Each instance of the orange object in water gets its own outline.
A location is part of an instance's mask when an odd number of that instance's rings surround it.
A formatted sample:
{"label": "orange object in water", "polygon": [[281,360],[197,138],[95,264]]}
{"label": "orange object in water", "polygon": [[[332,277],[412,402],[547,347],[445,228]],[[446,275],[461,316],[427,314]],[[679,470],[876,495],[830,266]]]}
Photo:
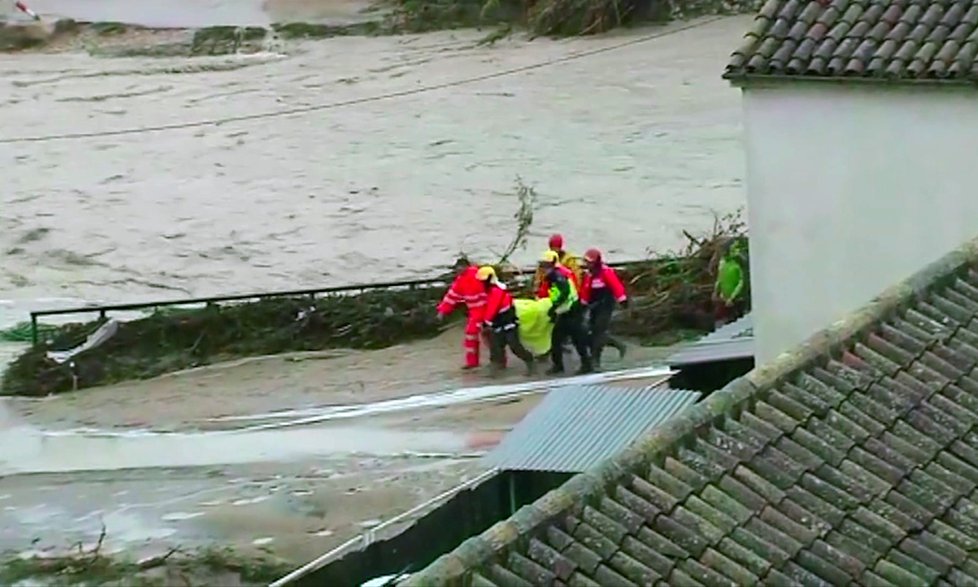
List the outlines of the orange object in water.
{"label": "orange object in water", "polygon": [[40,17],[25,4],[19,0],[15,3],[15,7],[19,10],[23,12],[31,17],[35,20],[40,20]]}

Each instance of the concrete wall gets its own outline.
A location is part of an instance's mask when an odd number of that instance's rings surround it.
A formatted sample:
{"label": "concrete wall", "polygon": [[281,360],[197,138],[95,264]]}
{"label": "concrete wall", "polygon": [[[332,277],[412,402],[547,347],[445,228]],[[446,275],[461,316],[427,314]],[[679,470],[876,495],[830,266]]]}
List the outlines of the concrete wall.
{"label": "concrete wall", "polygon": [[788,84],[746,87],[744,97],[753,307],[758,363],[765,362],[873,298],[877,294],[978,233],[978,94],[970,89],[909,87],[897,88],[866,87],[853,84],[796,82]]}
{"label": "concrete wall", "polygon": [[417,571],[427,566],[438,557],[453,550],[465,540],[481,533],[497,522],[505,520],[517,509],[536,500],[568,480],[572,475],[541,472],[502,472],[474,487],[460,492],[394,536],[374,543],[363,549],[355,551],[296,581],[296,587],[355,587],[372,578],[393,574]]}

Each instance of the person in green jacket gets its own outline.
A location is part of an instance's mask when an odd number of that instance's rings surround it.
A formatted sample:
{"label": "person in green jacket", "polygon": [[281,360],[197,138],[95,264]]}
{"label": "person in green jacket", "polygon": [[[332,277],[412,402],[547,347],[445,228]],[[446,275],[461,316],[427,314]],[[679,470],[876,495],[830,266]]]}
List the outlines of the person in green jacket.
{"label": "person in green jacket", "polygon": [[721,256],[717,268],[717,276],[713,294],[715,322],[715,326],[719,327],[743,315],[746,309],[747,289],[747,274],[744,264],[746,256],[743,246],[742,239],[731,239],[723,244]]}

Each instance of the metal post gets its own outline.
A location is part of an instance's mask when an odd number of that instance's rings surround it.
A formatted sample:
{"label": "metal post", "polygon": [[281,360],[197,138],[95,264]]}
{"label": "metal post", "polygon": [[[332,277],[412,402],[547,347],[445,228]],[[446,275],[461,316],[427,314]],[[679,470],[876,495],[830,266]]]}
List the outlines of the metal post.
{"label": "metal post", "polygon": [[38,343],[38,320],[36,315],[32,311],[31,316],[31,326],[32,342],[32,346],[36,347]]}
{"label": "metal post", "polygon": [[517,509],[516,504],[515,472],[511,471],[508,472],[509,478],[509,486],[510,510],[510,516],[514,515]]}

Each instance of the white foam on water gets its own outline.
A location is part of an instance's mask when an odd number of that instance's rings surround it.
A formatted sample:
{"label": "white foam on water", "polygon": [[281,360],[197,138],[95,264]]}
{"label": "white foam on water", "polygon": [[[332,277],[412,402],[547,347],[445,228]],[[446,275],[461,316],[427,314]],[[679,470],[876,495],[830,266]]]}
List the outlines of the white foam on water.
{"label": "white foam on water", "polygon": [[[4,269],[26,285],[4,288],[3,298],[48,296],[66,290],[86,299],[119,301],[332,285],[433,274],[462,249],[487,258],[512,238],[513,180],[518,174],[537,187],[540,205],[532,232],[563,231],[575,252],[600,247],[610,259],[623,260],[685,245],[682,230],[709,231],[716,211],[724,214],[744,205],[741,97],[718,74],[750,19],[732,18],[625,48],[518,75],[326,111],[156,133],[110,136],[80,143],[68,141],[0,145],[0,159],[16,161],[17,173],[5,175],[0,252],[19,247],[24,252],[3,257]],[[0,127],[25,136],[108,130],[235,117],[366,98],[487,75],[618,43],[641,30],[603,38],[499,42],[492,47],[477,46],[484,32],[452,31],[417,36],[345,37],[302,43],[285,59],[273,52],[216,59],[97,59],[81,54],[22,54],[0,61]],[[226,9],[261,20],[261,0],[174,1],[146,0],[31,0],[39,12],[76,11],[89,19],[126,20],[131,16],[202,19]],[[536,240],[513,261],[532,263],[545,241]]]}
{"label": "white foam on water", "polygon": [[160,519],[164,521],[184,521],[193,519],[204,515],[204,512],[173,512],[162,515]]}

